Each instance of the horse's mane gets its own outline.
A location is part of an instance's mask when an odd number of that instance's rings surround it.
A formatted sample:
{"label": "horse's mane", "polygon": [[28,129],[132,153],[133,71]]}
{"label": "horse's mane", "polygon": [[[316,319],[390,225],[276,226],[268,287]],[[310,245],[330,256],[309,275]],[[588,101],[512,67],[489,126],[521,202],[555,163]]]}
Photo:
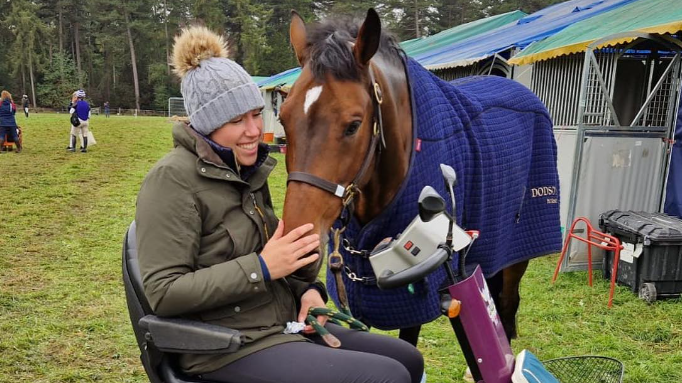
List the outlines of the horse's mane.
{"label": "horse's mane", "polygon": [[[346,17],[335,17],[326,19],[318,24],[312,25],[308,30],[308,42],[310,46],[309,55],[309,64],[314,76],[319,80],[323,80],[325,74],[330,74],[340,80],[360,80],[360,69],[356,63],[352,52],[352,48],[363,20]],[[387,57],[392,58],[396,63],[400,63],[400,53],[401,49],[396,39],[393,35],[382,30],[380,44],[377,54],[383,54]]]}

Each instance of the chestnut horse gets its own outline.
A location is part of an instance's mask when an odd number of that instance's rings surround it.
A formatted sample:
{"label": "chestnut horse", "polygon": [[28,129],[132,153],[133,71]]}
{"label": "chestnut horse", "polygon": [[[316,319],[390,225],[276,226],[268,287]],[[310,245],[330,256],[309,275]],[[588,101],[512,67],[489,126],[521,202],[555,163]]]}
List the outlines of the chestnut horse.
{"label": "chestnut horse", "polygon": [[[312,222],[322,238],[321,254],[325,254],[331,228],[345,211],[343,221],[355,220],[361,225],[366,225],[385,210],[396,196],[407,176],[414,150],[412,101],[406,73],[405,58],[394,38],[381,32],[380,16],[371,8],[361,25],[347,21],[331,21],[317,25],[313,28],[307,27],[297,12],[292,12],[290,38],[302,71],[281,108],[280,120],[284,127],[287,139],[286,167],[289,174],[283,217],[286,232],[304,223]],[[489,279],[490,288],[508,339],[516,338],[516,313],[519,306],[519,284],[528,264],[527,260],[503,268]],[[400,330],[400,337],[416,345],[420,326],[411,325]],[[297,272],[298,277],[310,280],[316,278],[321,266],[321,258],[317,263]],[[350,249],[366,254],[370,249]],[[343,290],[339,289],[339,299],[343,300]],[[334,243],[338,246],[341,238],[337,237]]]}

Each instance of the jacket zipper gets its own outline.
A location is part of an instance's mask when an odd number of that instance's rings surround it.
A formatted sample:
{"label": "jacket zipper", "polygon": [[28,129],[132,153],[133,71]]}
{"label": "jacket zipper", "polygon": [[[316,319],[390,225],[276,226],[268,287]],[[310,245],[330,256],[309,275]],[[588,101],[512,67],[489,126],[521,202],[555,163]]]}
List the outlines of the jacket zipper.
{"label": "jacket zipper", "polygon": [[[253,202],[254,207],[260,216],[263,223],[264,231],[266,238],[266,242],[269,241],[270,237],[265,217],[262,211],[258,205],[255,197],[254,193],[249,193]],[[289,292],[289,296],[291,296],[293,301],[294,307],[297,307],[297,303],[290,285],[286,278],[280,278],[286,288]],[[278,304],[283,305],[283,303],[280,298],[279,294],[275,293],[275,298],[278,302]],[[280,317],[280,311],[282,310],[277,310],[278,321],[282,323],[287,322]],[[294,311],[294,318],[290,320],[296,320],[297,313]]]}
{"label": "jacket zipper", "polygon": [[265,237],[266,237],[266,242],[269,241],[270,237],[265,217],[262,211],[257,204],[256,199],[254,193],[250,193],[251,198],[253,202],[255,210],[257,211],[261,218],[263,224]]}

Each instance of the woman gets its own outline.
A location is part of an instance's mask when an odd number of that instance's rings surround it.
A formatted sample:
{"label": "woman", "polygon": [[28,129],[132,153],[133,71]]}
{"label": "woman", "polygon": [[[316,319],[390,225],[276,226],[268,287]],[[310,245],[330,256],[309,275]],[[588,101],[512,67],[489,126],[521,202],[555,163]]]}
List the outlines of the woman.
{"label": "woman", "polygon": [[[289,276],[297,269],[315,261],[320,255],[312,252],[319,247],[319,235],[310,233],[312,225],[306,224],[283,236],[283,225],[274,214],[267,178],[277,162],[267,155],[267,145],[260,143],[263,133],[262,109],[264,101],[256,85],[243,68],[228,59],[223,39],[203,27],[191,27],[176,39],[174,50],[174,70],[182,79],[182,92],[190,124],[178,123],[173,127],[174,150],[158,162],[145,178],[138,196],[136,218],[139,261],[146,296],[157,316],[180,316],[240,330],[247,341],[236,353],[218,355],[181,355],[178,360],[184,372],[217,382],[311,382],[419,382],[423,372],[423,358],[414,347],[398,339],[346,329],[330,324],[325,326],[343,342],[340,350],[327,347],[308,325],[301,334],[283,333],[289,322],[303,322],[310,307],[325,307],[326,295],[322,282],[310,284]],[[327,319],[319,316],[320,323],[325,324]]]}
{"label": "woman", "polygon": [[[75,127],[70,123],[70,129],[69,144],[66,149],[71,152],[75,152],[76,146],[77,138],[74,132]],[[74,91],[71,96],[69,104],[67,108],[69,114],[73,114],[74,107],[78,99],[77,95],[77,91]]]}
{"label": "woman", "polygon": [[91,109],[89,103],[85,99],[86,94],[84,90],[80,89],[73,93],[73,95],[69,110],[70,114],[75,115],[79,122],[77,126],[72,125],[70,134],[71,134],[70,146],[66,149],[72,152],[75,152],[76,137],[81,136],[81,152],[86,153],[88,145],[89,120],[91,116]]}
{"label": "woman", "polygon": [[16,146],[16,153],[20,153],[22,150],[22,146],[17,133],[17,127],[15,117],[16,107],[12,100],[11,94],[8,91],[4,90],[0,94],[0,148],[1,148],[6,137],[14,142]]}

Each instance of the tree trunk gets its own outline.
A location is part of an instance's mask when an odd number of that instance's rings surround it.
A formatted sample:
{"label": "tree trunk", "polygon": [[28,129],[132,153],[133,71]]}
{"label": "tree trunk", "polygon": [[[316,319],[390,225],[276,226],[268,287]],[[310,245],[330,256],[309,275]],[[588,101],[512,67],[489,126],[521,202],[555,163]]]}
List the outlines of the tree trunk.
{"label": "tree trunk", "polygon": [[[88,82],[89,86],[93,86],[94,80],[93,56],[94,50],[92,46],[91,37],[91,33],[88,33],[88,52],[90,53],[88,56],[89,60],[88,61],[88,67],[89,71],[88,76]],[[93,30],[90,26],[89,31]]]}
{"label": "tree trunk", "polygon": [[72,37],[70,40],[71,52],[71,56],[72,58],[75,57],[75,47],[74,40]]}
{"label": "tree trunk", "polygon": [[35,95],[36,95],[34,78],[32,62],[32,54],[29,50],[29,64],[28,62],[29,67],[29,71],[31,87],[32,104],[34,108],[37,107]]}
{"label": "tree trunk", "polygon": [[415,32],[416,38],[419,38],[420,36],[419,17],[418,0],[414,0],[414,7],[415,13],[414,11],[415,23]]}
{"label": "tree trunk", "polygon": [[169,77],[171,73],[170,54],[170,46],[168,30],[168,21],[167,2],[168,1],[164,0],[164,10],[163,8],[164,14],[165,37],[166,49],[166,62],[167,74]]}
{"label": "tree trunk", "polygon": [[135,97],[135,101],[136,109],[139,110],[140,108],[139,85],[137,68],[136,63],[136,56],[135,51],[132,34],[130,26],[129,17],[127,10],[124,10],[125,21],[129,43],[130,48],[131,62],[133,72],[133,76]]}
{"label": "tree trunk", "polygon": [[26,94],[26,83],[25,72],[25,68],[24,64],[20,64],[21,66],[22,84],[22,95],[25,94]]}
{"label": "tree trunk", "polygon": [[75,23],[74,24],[74,37],[75,51],[77,68],[79,79],[79,85],[83,86],[80,82],[81,80],[81,76],[82,68],[81,63],[80,44],[80,40],[79,23],[77,22]]}
{"label": "tree trunk", "polygon": [[59,37],[59,43],[58,52],[62,53],[63,49],[63,24],[62,9],[63,8],[58,5],[59,9],[58,17],[59,23],[59,29],[58,33]]}

